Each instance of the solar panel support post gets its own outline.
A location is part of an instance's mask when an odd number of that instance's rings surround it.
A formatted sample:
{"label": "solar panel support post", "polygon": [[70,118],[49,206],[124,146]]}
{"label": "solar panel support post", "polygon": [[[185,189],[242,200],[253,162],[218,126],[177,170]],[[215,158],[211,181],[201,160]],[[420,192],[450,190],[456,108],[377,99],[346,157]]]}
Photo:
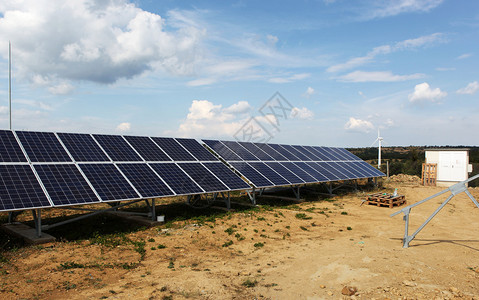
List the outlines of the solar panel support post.
{"label": "solar panel support post", "polygon": [[297,186],[291,186],[293,192],[296,197],[297,200],[300,200],[300,187],[299,185]]}
{"label": "solar panel support post", "polygon": [[32,212],[33,217],[36,231],[37,235],[38,238],[42,237],[42,233],[41,216],[41,209],[33,209]]}
{"label": "solar panel support post", "polygon": [[[476,179],[479,178],[479,174],[466,180],[456,184],[442,191],[424,199],[416,203],[410,205],[390,215],[392,217],[400,213],[404,213],[403,219],[405,222],[405,232],[403,240],[403,248],[408,248],[410,243],[416,236],[439,212],[454,196],[458,194],[463,192],[473,201],[475,205],[479,208],[479,204],[477,201],[468,190],[467,183]],[[412,208],[448,192],[451,193],[448,198],[444,201],[442,203],[413,234],[409,236],[409,224],[410,212]]]}
{"label": "solar panel support post", "polygon": [[156,218],[156,200],[154,197],[151,201],[151,215],[152,221],[157,221]]}
{"label": "solar panel support post", "polygon": [[229,211],[231,208],[230,194],[229,190],[227,193],[227,197],[225,199],[226,206]]}
{"label": "solar panel support post", "polygon": [[248,196],[253,205],[256,205],[256,196],[255,187],[253,187],[252,190],[248,190],[247,193]]}

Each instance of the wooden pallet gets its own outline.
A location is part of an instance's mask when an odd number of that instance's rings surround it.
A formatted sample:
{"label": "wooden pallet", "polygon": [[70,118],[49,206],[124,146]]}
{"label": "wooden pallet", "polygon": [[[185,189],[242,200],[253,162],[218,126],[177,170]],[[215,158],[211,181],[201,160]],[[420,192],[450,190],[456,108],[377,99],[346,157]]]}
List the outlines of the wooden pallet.
{"label": "wooden pallet", "polygon": [[436,186],[437,170],[437,164],[427,163],[423,163],[422,166],[422,174],[421,178],[423,186]]}
{"label": "wooden pallet", "polygon": [[395,206],[399,206],[405,204],[406,200],[404,195],[401,195],[393,196],[393,194],[381,193],[376,193],[374,194],[370,194],[365,202],[370,205],[376,205],[382,207],[387,207],[391,208]]}

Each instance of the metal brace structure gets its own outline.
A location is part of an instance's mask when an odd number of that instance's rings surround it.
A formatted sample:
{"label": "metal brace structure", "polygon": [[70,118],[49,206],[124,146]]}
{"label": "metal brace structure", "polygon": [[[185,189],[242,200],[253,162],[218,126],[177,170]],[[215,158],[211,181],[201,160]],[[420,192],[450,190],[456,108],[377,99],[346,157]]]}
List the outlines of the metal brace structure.
{"label": "metal brace structure", "polygon": [[[210,198],[208,194],[204,194],[188,195],[187,197],[186,204],[193,208],[200,208],[198,209],[209,207],[219,198],[223,199],[228,210],[231,209],[230,194],[229,190],[225,196],[224,192],[214,192]],[[202,198],[203,195],[203,200]]]}
{"label": "metal brace structure", "polygon": [[[391,214],[391,217],[404,212],[403,220],[405,221],[405,232],[403,240],[403,248],[408,248],[410,243],[416,236],[439,212],[454,196],[463,192],[473,201],[475,205],[479,208],[479,204],[469,191],[466,185],[469,182],[479,178],[479,174],[459,183],[455,184],[448,188],[438,193],[424,199],[418,202],[403,208],[395,213]],[[426,202],[430,200],[448,192],[451,193],[447,199],[442,203],[422,225],[410,236],[408,232],[409,228],[409,224],[410,212],[412,208]]]}
{"label": "metal brace structure", "polygon": [[[332,182],[325,183],[325,185],[328,191],[329,195],[331,195],[332,196],[334,191],[340,188],[345,187],[352,187],[356,192],[357,190],[357,180],[348,180],[343,183],[333,188]],[[349,183],[351,184],[348,184]]]}

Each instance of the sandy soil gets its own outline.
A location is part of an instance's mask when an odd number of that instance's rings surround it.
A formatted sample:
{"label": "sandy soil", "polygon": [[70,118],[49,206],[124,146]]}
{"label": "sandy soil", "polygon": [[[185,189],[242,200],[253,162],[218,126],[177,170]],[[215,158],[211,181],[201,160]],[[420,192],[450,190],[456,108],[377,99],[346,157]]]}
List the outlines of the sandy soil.
{"label": "sandy soil", "polygon": [[[45,299],[65,298],[74,299],[339,299],[451,299],[456,298],[479,299],[479,209],[463,194],[457,195],[417,237],[408,249],[401,248],[405,225],[401,215],[391,218],[390,214],[399,209],[360,205],[366,194],[360,191],[337,197],[331,201],[321,200],[282,207],[269,207],[226,214],[219,218],[200,221],[187,220],[131,233],[73,241],[61,241],[39,246],[26,246],[13,251],[4,252],[0,272],[0,299],[34,298]],[[411,204],[442,190],[440,188],[394,183],[399,190]],[[411,233],[447,198],[443,196],[413,209],[411,215]],[[357,287],[357,293],[352,296],[341,295],[344,286]],[[479,189],[470,189],[475,197],[479,199]]]}

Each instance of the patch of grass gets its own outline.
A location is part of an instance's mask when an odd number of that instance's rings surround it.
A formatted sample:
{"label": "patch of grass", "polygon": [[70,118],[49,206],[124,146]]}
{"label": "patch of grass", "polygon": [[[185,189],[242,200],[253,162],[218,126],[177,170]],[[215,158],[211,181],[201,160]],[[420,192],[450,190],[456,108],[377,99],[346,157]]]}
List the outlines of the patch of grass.
{"label": "patch of grass", "polygon": [[175,267],[174,262],[174,258],[170,258],[169,264],[167,268],[172,269],[176,268]]}
{"label": "patch of grass", "polygon": [[232,242],[234,241],[230,240],[226,242],[221,246],[224,247],[228,247],[234,243]]}
{"label": "patch of grass", "polygon": [[348,231],[352,230],[352,227],[348,226],[347,229]]}
{"label": "patch of grass", "polygon": [[78,268],[83,268],[87,267],[83,264],[78,263],[71,261],[67,261],[69,262],[62,263],[56,268],[59,270],[75,269]]}
{"label": "patch of grass", "polygon": [[308,231],[308,229],[306,227],[302,226],[300,226],[300,230],[301,229],[304,231]]}
{"label": "patch of grass", "polygon": [[311,207],[305,210],[305,211],[309,212],[313,212],[316,208],[315,207]]}
{"label": "patch of grass", "polygon": [[258,217],[257,220],[260,221],[264,221],[267,220],[263,217]]}
{"label": "patch of grass", "polygon": [[166,246],[162,244],[159,244],[157,247],[157,249],[162,249],[166,248]]}
{"label": "patch of grass", "polygon": [[155,239],[154,238],[150,238],[149,237],[148,242],[155,242]]}
{"label": "patch of grass", "polygon": [[302,213],[298,213],[295,216],[297,219],[308,220],[313,218],[310,216],[305,215],[307,214]]}
{"label": "patch of grass", "polygon": [[230,228],[227,228],[224,232],[228,233],[228,235],[232,235],[236,230],[232,228],[234,227],[228,227]]}
{"label": "patch of grass", "polygon": [[341,212],[341,215],[347,215],[349,214],[345,211]]}
{"label": "patch of grass", "polygon": [[257,284],[257,280],[255,279],[247,278],[242,284],[243,286],[251,288],[251,287],[255,287]]}
{"label": "patch of grass", "polygon": [[255,248],[260,248],[264,246],[264,243],[260,242],[256,243],[254,245]]}
{"label": "patch of grass", "polygon": [[292,228],[288,225],[284,227],[287,229],[288,229]]}

